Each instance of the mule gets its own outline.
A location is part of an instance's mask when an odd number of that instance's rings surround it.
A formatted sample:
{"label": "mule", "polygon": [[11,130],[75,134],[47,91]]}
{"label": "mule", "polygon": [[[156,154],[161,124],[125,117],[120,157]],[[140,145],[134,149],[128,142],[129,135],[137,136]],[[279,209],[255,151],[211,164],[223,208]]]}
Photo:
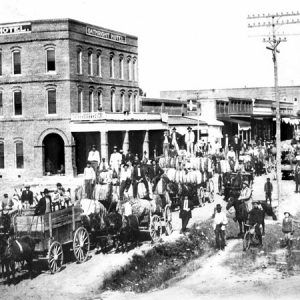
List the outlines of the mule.
{"label": "mule", "polygon": [[244,201],[238,200],[238,198],[234,197],[230,197],[228,202],[226,206],[227,211],[228,210],[232,207],[234,207],[235,211],[235,216],[234,220],[238,222],[239,226],[239,232],[238,236],[244,236],[242,235],[246,232],[245,223],[247,222],[248,216],[248,210],[247,206]]}

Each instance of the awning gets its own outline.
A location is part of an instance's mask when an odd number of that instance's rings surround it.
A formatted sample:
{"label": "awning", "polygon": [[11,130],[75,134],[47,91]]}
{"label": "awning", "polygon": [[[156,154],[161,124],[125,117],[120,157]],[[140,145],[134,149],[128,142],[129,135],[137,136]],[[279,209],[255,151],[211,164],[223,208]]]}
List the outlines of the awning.
{"label": "awning", "polygon": [[[205,122],[207,125],[214,126],[224,126],[224,123],[215,119],[207,119],[202,117],[200,118],[199,119],[201,125],[201,122]],[[196,116],[188,116],[186,117],[197,121],[198,119],[198,117]]]}
{"label": "awning", "polygon": [[239,131],[246,131],[251,130],[251,126],[250,126],[243,124],[238,124]]}
{"label": "awning", "polygon": [[300,121],[299,119],[283,118],[282,117],[281,121],[286,124],[295,125],[299,125]]}
{"label": "awning", "polygon": [[250,123],[250,121],[242,120],[226,117],[219,117],[218,119],[224,122],[228,122],[236,124],[239,124],[241,126],[245,126],[243,127],[249,126],[247,127],[251,126]]}

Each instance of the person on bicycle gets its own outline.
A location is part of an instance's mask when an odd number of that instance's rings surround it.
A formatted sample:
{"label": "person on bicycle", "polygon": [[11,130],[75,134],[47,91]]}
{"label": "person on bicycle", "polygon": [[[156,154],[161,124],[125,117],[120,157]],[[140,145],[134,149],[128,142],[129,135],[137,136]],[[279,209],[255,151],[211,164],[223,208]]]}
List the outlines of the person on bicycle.
{"label": "person on bicycle", "polygon": [[248,217],[248,224],[252,226],[256,225],[255,226],[255,231],[257,235],[259,241],[260,247],[262,244],[262,234],[260,229],[260,225],[264,224],[263,223],[264,218],[264,214],[263,210],[259,209],[258,202],[259,201],[253,200],[252,202],[253,206],[252,210],[249,212]]}
{"label": "person on bicycle", "polygon": [[294,230],[294,223],[300,223],[300,221],[293,219],[293,218],[289,212],[284,212],[284,217],[282,223],[282,232],[284,233],[284,237],[286,244],[287,247],[291,247],[292,245],[292,237]]}
{"label": "person on bicycle", "polygon": [[214,221],[213,223],[215,235],[216,244],[216,248],[220,250],[224,250],[225,246],[225,226],[228,223],[227,218],[225,213],[221,211],[222,209],[221,205],[219,204],[217,204],[214,211],[213,217]]}

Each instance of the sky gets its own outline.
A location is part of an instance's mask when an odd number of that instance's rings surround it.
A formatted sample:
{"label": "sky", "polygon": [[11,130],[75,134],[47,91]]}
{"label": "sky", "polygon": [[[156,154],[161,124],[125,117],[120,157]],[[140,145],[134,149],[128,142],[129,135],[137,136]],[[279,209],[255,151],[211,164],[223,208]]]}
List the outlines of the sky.
{"label": "sky", "polygon": [[[161,90],[171,90],[265,86],[270,86],[274,85],[273,72],[273,65],[271,53],[263,42],[261,35],[269,33],[269,29],[248,29],[247,15],[254,14],[300,11],[300,0],[211,0],[207,1],[197,0],[98,0],[25,0],[1,1],[0,23],[39,19],[60,18],[73,18],[81,21],[138,36],[139,78],[139,85],[146,92],[148,97],[158,97]],[[300,85],[300,24],[280,27],[279,32],[286,34],[288,41],[279,45],[280,53],[278,57],[279,85]]]}

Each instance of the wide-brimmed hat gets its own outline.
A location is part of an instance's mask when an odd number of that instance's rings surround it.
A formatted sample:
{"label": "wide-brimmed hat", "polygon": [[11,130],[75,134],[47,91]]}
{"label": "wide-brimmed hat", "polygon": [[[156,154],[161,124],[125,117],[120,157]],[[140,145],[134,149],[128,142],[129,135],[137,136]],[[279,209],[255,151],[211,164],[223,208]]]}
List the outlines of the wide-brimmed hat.
{"label": "wide-brimmed hat", "polygon": [[116,144],[113,148],[113,149],[117,149],[117,148]]}
{"label": "wide-brimmed hat", "polygon": [[44,194],[49,193],[49,191],[46,187],[43,192]]}
{"label": "wide-brimmed hat", "polygon": [[261,202],[258,200],[254,200],[253,198],[252,203],[252,204],[256,203],[259,204]]}
{"label": "wide-brimmed hat", "polygon": [[289,216],[291,216],[290,212],[286,212],[288,211],[284,212],[284,216],[286,213],[289,214]]}
{"label": "wide-brimmed hat", "polygon": [[189,125],[187,128],[188,130],[191,129],[192,129]]}
{"label": "wide-brimmed hat", "polygon": [[217,204],[216,206],[216,210],[218,208],[222,208],[221,204]]}
{"label": "wide-brimmed hat", "polygon": [[173,126],[172,130],[176,131],[176,128],[174,127]]}
{"label": "wide-brimmed hat", "polygon": [[25,184],[25,188],[30,188],[30,185],[29,184]]}

